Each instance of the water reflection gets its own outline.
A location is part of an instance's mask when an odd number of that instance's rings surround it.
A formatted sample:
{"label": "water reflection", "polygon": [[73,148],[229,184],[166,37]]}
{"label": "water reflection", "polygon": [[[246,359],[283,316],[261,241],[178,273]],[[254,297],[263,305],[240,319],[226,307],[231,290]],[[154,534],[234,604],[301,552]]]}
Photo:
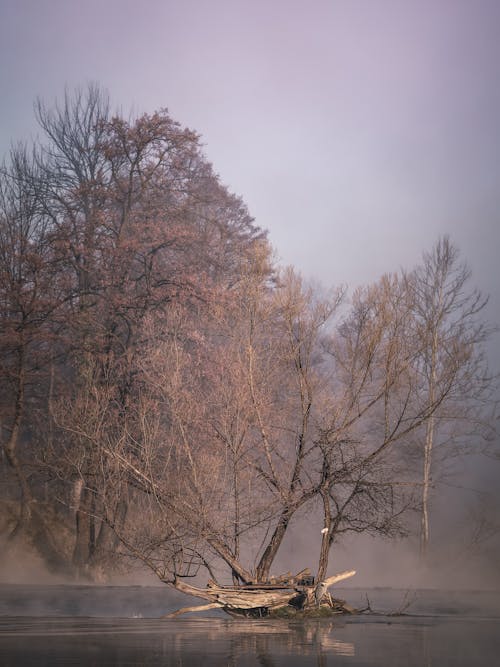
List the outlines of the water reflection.
{"label": "water reflection", "polygon": [[[327,655],[333,655],[353,657],[356,653],[353,641],[343,641],[334,634],[338,628],[333,622],[322,620],[299,622],[273,621],[239,622],[230,621],[221,625],[224,627],[215,627],[209,632],[207,637],[213,646],[223,634],[229,644],[229,664],[234,665],[240,664],[244,657],[254,655],[261,667],[274,667],[279,664],[288,664],[291,656],[299,656],[307,661],[300,664],[324,666]],[[285,657],[287,662],[283,663]]]}
{"label": "water reflection", "polygon": [[393,664],[393,665],[455,667],[474,665],[478,667],[495,664],[500,650],[499,619],[451,621],[431,619],[402,619],[395,621],[385,618],[368,621],[349,620],[340,624],[322,620],[302,622],[282,621],[237,621],[214,618],[159,621],[151,619],[15,618],[0,617],[0,663],[6,667],[22,665],[37,667],[60,665],[188,665],[249,667],[256,664],[265,667],[322,667],[326,665],[345,666]]}
{"label": "water reflection", "polygon": [[[408,667],[490,667],[498,662],[500,651],[500,616],[497,594],[460,596],[421,594],[415,611],[421,615],[393,618],[389,616],[299,620],[231,619],[217,612],[209,617],[185,617],[168,620],[157,620],[161,614],[185,603],[165,597],[164,589],[68,587],[56,587],[46,590],[41,587],[0,587],[0,665],[7,667],[23,665],[37,667],[64,665],[132,665],[165,666],[299,667],[404,665]],[[394,609],[399,598],[392,592],[385,594],[387,609]]]}

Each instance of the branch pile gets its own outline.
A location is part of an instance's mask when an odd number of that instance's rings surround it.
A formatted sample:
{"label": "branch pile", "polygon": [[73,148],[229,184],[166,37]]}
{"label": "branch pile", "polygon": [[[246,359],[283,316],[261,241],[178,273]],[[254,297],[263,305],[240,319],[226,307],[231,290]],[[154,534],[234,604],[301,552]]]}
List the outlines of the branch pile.
{"label": "branch pile", "polygon": [[[331,585],[355,575],[355,571],[351,570],[330,577],[321,582],[315,584],[310,577],[305,577],[303,571],[294,577],[287,578],[287,574],[277,578],[274,583],[254,584],[242,586],[221,586],[212,581],[204,589],[195,587],[180,581],[175,582],[175,588],[187,594],[207,600],[209,604],[186,607],[168,614],[163,618],[171,618],[187,612],[200,611],[211,609],[221,609],[234,616],[260,617],[267,616],[272,611],[284,608],[292,608],[299,611],[314,608],[326,604],[337,613],[352,613],[353,609],[342,601],[332,599],[328,590]],[[312,583],[303,583],[309,579]]]}

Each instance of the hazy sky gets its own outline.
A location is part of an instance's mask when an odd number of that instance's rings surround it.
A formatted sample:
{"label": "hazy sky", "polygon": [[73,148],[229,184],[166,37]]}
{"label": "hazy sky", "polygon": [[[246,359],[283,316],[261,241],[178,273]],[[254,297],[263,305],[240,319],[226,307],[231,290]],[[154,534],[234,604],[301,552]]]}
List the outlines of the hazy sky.
{"label": "hazy sky", "polygon": [[[26,139],[36,131],[31,107],[37,94],[50,104],[65,88],[97,81],[109,90],[114,104],[126,114],[167,107],[175,119],[201,133],[207,155],[226,184],[244,199],[258,224],[267,230],[282,262],[294,264],[306,275],[329,285],[347,282],[350,286],[375,280],[382,272],[413,266],[442,233],[449,233],[472,267],[477,285],[492,295],[488,316],[500,322],[500,0],[0,0],[0,153],[5,154],[12,140]],[[497,368],[500,364],[497,341],[491,345]]]}
{"label": "hazy sky", "polygon": [[259,225],[266,228],[281,260],[328,284],[374,281],[382,272],[412,266],[443,232],[450,234],[472,266],[477,284],[493,296],[489,315],[500,309],[500,47],[500,0],[0,0],[0,150],[3,155],[12,139],[24,139],[34,132],[32,102],[38,94],[49,103],[69,87],[96,80],[110,91],[113,102],[126,113],[168,107],[173,117],[201,133],[207,155],[226,184],[244,199]]}

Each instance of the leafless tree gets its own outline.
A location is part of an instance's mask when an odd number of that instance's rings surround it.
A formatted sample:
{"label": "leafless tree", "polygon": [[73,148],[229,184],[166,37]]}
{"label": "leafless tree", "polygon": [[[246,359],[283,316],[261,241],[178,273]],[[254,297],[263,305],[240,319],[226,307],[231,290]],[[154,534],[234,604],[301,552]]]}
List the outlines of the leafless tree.
{"label": "leafless tree", "polygon": [[485,408],[491,403],[494,383],[486,362],[484,344],[492,330],[481,317],[488,300],[479,291],[469,287],[471,271],[460,259],[459,252],[447,237],[442,237],[430,252],[424,254],[422,264],[404,277],[410,297],[414,321],[415,348],[419,351],[414,364],[419,378],[419,389],[428,404],[428,417],[423,428],[422,444],[422,498],[420,546],[422,558],[427,554],[430,538],[430,498],[439,459],[449,457],[460,448],[470,450],[480,445],[480,439],[492,432]]}
{"label": "leafless tree", "polygon": [[49,385],[51,349],[53,326],[65,298],[56,279],[60,266],[52,247],[50,224],[43,207],[43,188],[36,160],[27,147],[19,146],[12,149],[9,158],[0,171],[0,372],[1,376],[0,409],[0,438],[7,463],[17,479],[19,494],[19,507],[11,537],[23,532],[36,536],[37,545],[48,562],[58,567],[63,563],[42,510],[35,502],[36,498],[32,477],[37,454],[29,447],[29,432],[33,424],[31,417],[34,411],[46,404],[44,393]]}
{"label": "leafless tree", "polygon": [[[81,573],[97,573],[120,554],[148,565],[164,581],[186,591],[185,579],[205,570],[211,578],[232,577],[233,583],[265,582],[297,513],[308,510],[323,521],[317,573],[320,582],[326,578],[332,546],[348,531],[390,536],[406,532],[408,512],[422,506],[422,551],[429,542],[429,504],[436,451],[483,425],[480,408],[492,386],[481,351],[489,331],[481,319],[485,301],[478,292],[467,291],[469,272],[448,240],[443,238],[415,271],[385,276],[374,284],[357,290],[348,302],[343,289],[320,294],[290,269],[278,269],[264,234],[256,228],[243,203],[222,185],[201,152],[198,135],[174,122],[165,110],[126,121],[111,114],[107,95],[94,85],[66,94],[62,103],[49,108],[39,101],[35,111],[46,138],[31,151],[18,149],[0,175],[0,268],[3,452],[20,490],[19,527],[30,520],[41,479],[51,479],[52,503],[70,533],[71,564]],[[415,442],[422,442],[423,476],[410,466]],[[36,451],[29,469],[19,451]]]}

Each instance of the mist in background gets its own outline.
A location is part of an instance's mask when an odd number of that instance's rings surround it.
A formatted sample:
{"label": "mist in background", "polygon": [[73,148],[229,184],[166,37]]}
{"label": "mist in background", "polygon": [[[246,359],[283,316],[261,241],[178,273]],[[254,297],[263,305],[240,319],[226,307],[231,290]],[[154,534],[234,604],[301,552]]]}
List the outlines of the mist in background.
{"label": "mist in background", "polygon": [[[3,156],[11,144],[37,135],[32,102],[39,95],[50,105],[69,88],[95,81],[108,89],[115,107],[137,114],[166,106],[175,119],[201,133],[207,155],[225,183],[245,200],[258,225],[267,230],[280,262],[297,267],[306,278],[328,285],[345,284],[351,288],[377,279],[384,272],[413,267],[441,234],[449,234],[474,272],[472,283],[491,296],[485,315],[493,323],[500,321],[500,4],[495,0],[350,0],[338,1],[144,0],[140,3],[129,0],[0,0],[0,151]],[[487,509],[489,523],[498,525],[500,460],[476,458],[457,464],[457,475],[434,509],[432,532],[436,540],[435,567],[425,581],[444,581],[443,572],[456,586],[467,575],[469,584],[489,586],[500,583],[498,537],[474,541],[474,531]],[[403,580],[416,570],[417,545],[407,541],[387,545],[366,538],[348,541],[332,555],[331,568],[357,567],[362,584]],[[315,549],[310,562],[316,562],[321,526],[296,527],[276,563],[285,569],[308,566],[307,551]],[[488,348],[492,370],[500,369],[499,337],[495,335]]]}

